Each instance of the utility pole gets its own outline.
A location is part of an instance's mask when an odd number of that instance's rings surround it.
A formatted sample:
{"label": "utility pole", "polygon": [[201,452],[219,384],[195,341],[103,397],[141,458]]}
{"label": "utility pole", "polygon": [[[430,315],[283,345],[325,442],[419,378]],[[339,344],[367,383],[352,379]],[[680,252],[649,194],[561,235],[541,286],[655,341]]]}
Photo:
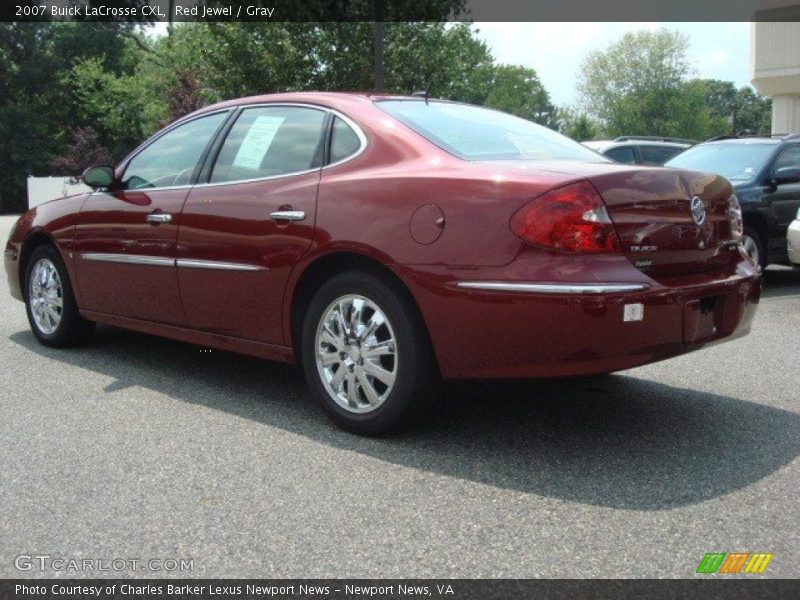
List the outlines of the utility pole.
{"label": "utility pole", "polygon": [[374,0],[374,92],[383,94],[385,86],[384,44],[385,29],[383,20],[384,16],[384,4],[385,0]]}
{"label": "utility pole", "polygon": [[167,30],[168,32],[168,37],[172,35],[173,31],[173,23],[175,8],[175,0],[169,0],[168,5],[168,10],[169,12],[167,16],[168,22]]}

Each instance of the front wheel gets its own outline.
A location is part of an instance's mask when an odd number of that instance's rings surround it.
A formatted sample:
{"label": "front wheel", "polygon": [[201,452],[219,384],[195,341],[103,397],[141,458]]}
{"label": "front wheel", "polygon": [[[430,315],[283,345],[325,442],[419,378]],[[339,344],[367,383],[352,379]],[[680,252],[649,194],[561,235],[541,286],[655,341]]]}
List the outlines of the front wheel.
{"label": "front wheel", "polygon": [[59,347],[74,345],[85,341],[92,333],[94,324],[82,318],[78,310],[66,268],[57,250],[48,244],[35,249],[28,260],[25,273],[25,289],[26,310],[31,329],[39,341],[45,345]]}
{"label": "front wheel", "polygon": [[396,428],[410,420],[432,395],[437,383],[436,370],[429,342],[420,318],[403,294],[381,278],[368,273],[352,272],[336,276],[325,283],[313,298],[305,317],[301,348],[303,366],[312,392],[328,415],[342,428],[358,434],[380,434]]}

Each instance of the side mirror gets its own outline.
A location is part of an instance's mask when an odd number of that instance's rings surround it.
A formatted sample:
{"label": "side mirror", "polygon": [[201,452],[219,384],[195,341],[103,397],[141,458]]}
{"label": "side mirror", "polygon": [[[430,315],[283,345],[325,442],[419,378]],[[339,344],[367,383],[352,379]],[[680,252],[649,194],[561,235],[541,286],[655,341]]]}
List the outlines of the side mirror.
{"label": "side mirror", "polygon": [[800,182],[800,168],[794,167],[783,167],[776,170],[773,175],[773,180],[775,184],[781,184],[796,183]]}
{"label": "side mirror", "polygon": [[92,166],[85,170],[82,176],[83,182],[88,186],[96,189],[99,188],[108,188],[115,182],[115,174],[113,168],[108,165],[100,165],[98,166]]}

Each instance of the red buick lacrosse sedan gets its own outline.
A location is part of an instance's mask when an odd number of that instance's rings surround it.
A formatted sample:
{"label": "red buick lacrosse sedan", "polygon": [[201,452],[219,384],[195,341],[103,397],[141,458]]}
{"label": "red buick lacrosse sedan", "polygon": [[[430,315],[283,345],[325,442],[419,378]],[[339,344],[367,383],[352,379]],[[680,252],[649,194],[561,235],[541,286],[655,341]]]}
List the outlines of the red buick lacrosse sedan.
{"label": "red buick lacrosse sedan", "polygon": [[760,295],[761,275],[740,248],[741,212],[728,180],[713,174],[615,164],[555,132],[504,113],[465,104],[419,98],[329,93],[297,93],[246,98],[214,105],[183,118],[152,137],[115,167],[90,167],[83,176],[93,192],[45,203],[22,215],[6,246],[5,265],[12,295],[24,301],[33,333],[44,345],[65,346],[85,341],[96,322],[301,365],[314,395],[337,424],[359,433],[379,433],[406,421],[430,396],[438,378],[521,378],[605,373],[660,360],[747,334]]}

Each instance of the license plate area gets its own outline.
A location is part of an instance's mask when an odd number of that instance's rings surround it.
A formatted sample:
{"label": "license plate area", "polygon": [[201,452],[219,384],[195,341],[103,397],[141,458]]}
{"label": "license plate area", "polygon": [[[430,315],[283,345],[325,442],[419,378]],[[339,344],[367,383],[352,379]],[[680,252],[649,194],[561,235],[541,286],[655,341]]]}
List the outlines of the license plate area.
{"label": "license plate area", "polygon": [[683,342],[687,345],[697,345],[728,335],[734,331],[740,318],[741,303],[737,302],[736,293],[706,296],[688,300],[684,303],[683,318]]}

